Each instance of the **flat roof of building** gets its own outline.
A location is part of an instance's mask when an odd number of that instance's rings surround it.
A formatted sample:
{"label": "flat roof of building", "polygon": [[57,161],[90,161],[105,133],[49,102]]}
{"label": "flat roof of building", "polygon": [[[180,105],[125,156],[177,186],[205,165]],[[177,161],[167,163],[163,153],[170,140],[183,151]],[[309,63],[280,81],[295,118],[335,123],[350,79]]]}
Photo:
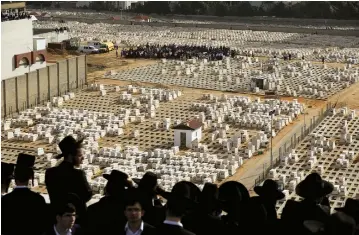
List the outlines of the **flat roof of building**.
{"label": "flat roof of building", "polygon": [[26,7],[26,3],[24,2],[1,2],[1,10],[15,9],[24,8]]}

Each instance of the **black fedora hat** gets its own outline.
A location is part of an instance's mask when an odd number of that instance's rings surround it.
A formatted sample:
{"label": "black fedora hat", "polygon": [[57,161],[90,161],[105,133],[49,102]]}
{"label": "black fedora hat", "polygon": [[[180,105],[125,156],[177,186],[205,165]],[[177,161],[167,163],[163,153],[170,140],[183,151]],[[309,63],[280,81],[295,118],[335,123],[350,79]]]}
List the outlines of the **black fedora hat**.
{"label": "black fedora hat", "polygon": [[249,201],[250,196],[248,191],[246,187],[242,184],[236,181],[228,181],[224,183],[219,187],[219,199],[221,203],[222,209],[227,212],[229,212],[229,210],[238,210],[235,207],[240,205]]}
{"label": "black fedora hat", "polygon": [[311,173],[302,181],[298,184],[295,190],[297,195],[304,198],[319,198],[325,196],[329,194],[333,191],[334,187],[333,186],[330,182],[323,180],[319,174],[317,173]]}
{"label": "black fedora hat", "polygon": [[205,183],[201,193],[199,203],[201,208],[209,212],[216,211],[220,211],[221,209],[221,202],[219,199],[219,189],[217,185],[212,183]]}
{"label": "black fedora hat", "polygon": [[336,208],[334,210],[342,212],[352,217],[358,222],[359,222],[359,200],[354,199],[350,198],[348,198],[345,203],[344,207]]}
{"label": "black fedora hat", "polygon": [[80,148],[82,147],[83,138],[77,141],[75,140],[73,136],[69,135],[70,136],[67,136],[58,144],[60,149],[62,153],[56,156],[56,157],[54,158],[59,159],[64,156],[70,154],[75,154],[75,151]]}
{"label": "black fedora hat", "polygon": [[169,201],[174,201],[179,204],[182,205],[187,208],[192,208],[193,206],[197,206],[197,202],[193,199],[192,190],[190,184],[187,183],[187,181],[180,181],[174,185],[171,191],[172,192],[162,192],[162,196]]}
{"label": "black fedora hat", "polygon": [[35,163],[35,157],[36,156],[27,154],[21,153],[19,153],[16,164],[16,167],[33,168]]}
{"label": "black fedora hat", "polygon": [[256,186],[254,187],[254,191],[260,196],[264,196],[264,197],[268,196],[276,198],[278,200],[280,200],[284,198],[285,196],[283,192],[279,189],[279,186],[277,182],[273,180],[269,179],[266,179],[262,186]]}
{"label": "black fedora hat", "polygon": [[154,188],[157,184],[158,177],[157,176],[155,173],[149,171],[145,173],[141,179],[135,178],[131,179],[140,187],[138,188]]}
{"label": "black fedora hat", "polygon": [[121,185],[128,187],[132,187],[131,183],[127,174],[123,172],[116,170],[112,170],[110,174],[103,174],[103,177],[109,182],[117,184],[120,186]]}

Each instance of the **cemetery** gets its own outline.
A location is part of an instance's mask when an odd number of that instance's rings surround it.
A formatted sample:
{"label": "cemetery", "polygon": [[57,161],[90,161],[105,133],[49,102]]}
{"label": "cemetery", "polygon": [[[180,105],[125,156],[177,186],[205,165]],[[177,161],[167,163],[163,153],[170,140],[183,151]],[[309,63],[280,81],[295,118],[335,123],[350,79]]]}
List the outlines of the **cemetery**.
{"label": "cemetery", "polygon": [[[103,23],[91,24],[72,22],[63,23],[43,21],[35,23],[34,27],[39,28],[67,27],[70,31],[70,37],[78,38],[83,43],[93,40],[108,41],[116,42],[121,47],[127,48],[148,45],[167,45],[171,44],[180,45],[218,47],[225,46],[236,52],[236,57],[227,57],[221,61],[211,61],[195,58],[185,61],[169,60],[163,59],[157,63],[142,67],[119,71],[113,70],[108,72],[105,78],[181,86],[204,89],[262,94],[268,91],[274,91],[279,95],[284,96],[303,97],[313,99],[326,99],[343,89],[358,81],[359,59],[359,52],[356,46],[359,42],[358,37],[347,37],[276,32],[241,30],[226,30],[195,28],[167,27],[156,27],[133,25],[107,24]],[[289,56],[292,60],[282,60]],[[324,59],[325,63],[318,63]]]}
{"label": "cemetery", "polygon": [[[132,68],[106,71],[103,77],[109,81],[131,81],[131,85],[106,85],[91,81],[86,90],[51,98],[50,102],[22,111],[16,116],[2,120],[2,157],[4,162],[14,162],[19,152],[37,155],[34,188],[45,193],[44,170],[60,163],[53,157],[61,152],[56,145],[67,135],[72,135],[76,139],[84,139],[83,155],[85,159],[81,167],[85,172],[97,199],[101,197],[106,181],[101,175],[115,169],[125,172],[132,178],[141,178],[146,171],[152,171],[158,175],[160,186],[168,192],[177,181],[186,180],[193,182],[201,188],[207,182],[220,183],[237,172],[245,162],[262,154],[269,150],[271,140],[286,128],[296,127],[300,118],[309,108],[300,102],[303,98],[325,100],[358,82],[359,62],[358,38],[307,34],[260,31],[170,27],[154,27],[143,25],[128,25],[97,23],[93,24],[74,22],[34,21],[34,28],[45,28],[68,27],[70,38],[79,38],[82,45],[93,40],[115,42],[120,49],[148,45],[170,45],[203,46],[217,48],[226,46],[235,51],[235,55],[217,61],[195,58],[180,60],[161,59],[152,64]],[[280,165],[270,170],[269,177],[279,182],[285,190],[286,198],[277,205],[281,211],[286,199],[296,198],[294,190],[297,183],[312,171],[317,171],[336,186],[330,198],[333,207],[340,207],[347,197],[358,197],[358,164],[355,160],[359,151],[359,119],[356,111],[345,108],[337,108],[311,133],[294,149],[280,157]],[[266,99],[262,96],[269,91],[280,95],[275,99]],[[289,101],[279,98],[279,96],[292,97]],[[152,83],[152,86],[138,85],[142,83]],[[190,92],[182,87],[193,88]],[[291,55],[289,60],[282,59]]]}
{"label": "cemetery", "polygon": [[331,113],[320,123],[318,127],[301,142],[298,147],[280,157],[280,165],[270,171],[268,177],[277,181],[282,185],[286,197],[276,205],[280,212],[283,208],[287,199],[300,199],[295,193],[295,186],[311,172],[317,172],[326,180],[330,181],[334,186],[334,190],[329,198],[331,204],[331,208],[340,207],[345,202],[346,198],[359,198],[359,177],[358,179],[359,167],[358,157],[359,151],[359,122],[358,111],[345,108],[333,109]]}
{"label": "cemetery", "polygon": [[[268,149],[270,138],[280,132],[285,126],[290,125],[304,110],[304,106],[297,101],[266,100],[245,96],[202,94],[193,93],[184,95],[180,90],[173,90],[147,87],[125,86],[115,86],[99,84],[91,84],[88,89],[77,93],[69,93],[60,97],[54,97],[50,103],[21,112],[18,116],[4,120],[2,136],[2,156],[4,162],[14,162],[19,151],[37,155],[34,187],[44,188],[44,170],[60,163],[52,157],[61,152],[57,145],[67,134],[77,139],[84,138],[84,147],[83,152],[85,159],[81,167],[85,170],[92,187],[97,193],[101,193],[105,184],[105,179],[97,175],[116,169],[126,172],[133,178],[140,178],[148,169],[160,175],[160,184],[168,191],[179,180],[189,180],[202,187],[205,182],[220,182],[232,174],[248,159]],[[183,142],[181,134],[188,127],[194,127],[196,131],[189,131],[190,135],[197,133],[199,135]],[[176,132],[181,138],[176,143]]]}
{"label": "cemetery", "polygon": [[[314,99],[325,99],[354,83],[358,82],[358,67],[353,67],[350,63],[342,68],[335,68],[324,65],[315,64],[309,61],[288,61],[282,62],[277,59],[271,59],[267,62],[255,58],[240,56],[233,59],[227,57],[222,61],[213,61],[190,59],[187,61],[172,61],[164,59],[159,63],[123,71],[115,72],[107,75],[106,78],[135,81],[138,82],[148,82],[197,88],[204,89],[262,94],[266,91],[275,91],[280,95],[285,96],[302,97]],[[261,80],[262,85],[261,90],[257,85],[257,80]]]}

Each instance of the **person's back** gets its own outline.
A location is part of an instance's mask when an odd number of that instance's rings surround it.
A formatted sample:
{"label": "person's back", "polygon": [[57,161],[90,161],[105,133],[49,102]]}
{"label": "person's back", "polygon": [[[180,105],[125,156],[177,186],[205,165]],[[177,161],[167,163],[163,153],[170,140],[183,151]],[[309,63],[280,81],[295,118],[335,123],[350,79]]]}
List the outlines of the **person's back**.
{"label": "person's back", "polygon": [[195,234],[185,229],[181,226],[177,225],[165,224],[161,224],[157,229],[157,235],[195,235]]}
{"label": "person's back", "polygon": [[99,202],[95,203],[88,207],[87,212],[87,234],[107,234],[112,232],[116,228],[120,228],[124,226],[126,219],[122,212],[123,210],[124,204],[120,197],[110,196],[104,196]]}
{"label": "person's back", "polygon": [[69,162],[63,161],[59,166],[51,168],[46,170],[45,177],[45,182],[51,202],[51,203],[55,203],[62,199],[66,195],[69,193],[73,193],[77,195],[81,200],[84,204],[85,203],[90,200],[92,196],[92,192],[87,182],[85,174],[82,170],[76,169]]}
{"label": "person's back", "polygon": [[46,220],[48,212],[47,207],[45,200],[42,196],[37,193],[33,192],[29,189],[25,187],[16,188],[10,193],[3,196],[1,200],[2,204],[1,213],[2,211],[2,231],[1,231],[3,235],[10,235],[29,234],[31,235],[42,234],[43,230],[46,225],[47,220]]}

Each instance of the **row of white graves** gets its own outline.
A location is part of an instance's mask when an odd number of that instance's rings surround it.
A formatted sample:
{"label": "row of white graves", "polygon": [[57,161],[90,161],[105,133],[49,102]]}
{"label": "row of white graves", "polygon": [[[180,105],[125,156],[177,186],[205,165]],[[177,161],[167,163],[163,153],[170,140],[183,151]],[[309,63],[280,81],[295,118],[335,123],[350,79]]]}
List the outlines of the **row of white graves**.
{"label": "row of white graves", "polygon": [[145,45],[148,43],[158,44],[162,45],[174,43],[178,45],[192,45],[225,46],[239,46],[245,42],[278,42],[301,37],[301,34],[291,33],[261,31],[241,30],[231,30],[209,29],[198,30],[198,28],[156,27],[132,25],[105,24],[105,23],[90,24],[75,22],[66,22],[66,24],[55,22],[46,21],[42,22],[36,22],[34,26],[36,28],[43,28],[66,27],[70,28],[70,36],[79,38],[83,41],[97,40],[104,41],[102,40],[121,42],[129,44],[130,46]]}
{"label": "row of white graves", "polygon": [[[125,172],[132,178],[140,178],[144,175],[146,171],[151,171],[158,175],[159,179],[158,181],[159,185],[169,192],[175,183],[183,180],[187,180],[196,183],[199,187],[203,187],[204,183],[209,182],[213,183],[218,180],[222,180],[235,173],[236,169],[243,163],[242,157],[228,155],[228,159],[220,159],[215,155],[206,153],[194,152],[187,152],[185,156],[176,155],[179,151],[178,147],[172,147],[172,149],[156,149],[152,151],[141,151],[135,146],[126,146],[123,148],[118,146],[114,147],[100,148],[96,153],[89,151],[85,153],[85,158],[88,159],[88,164],[104,167],[104,173],[108,173],[112,170],[116,169]],[[89,183],[95,191],[101,192],[106,184],[106,181],[101,177],[97,177]],[[89,178],[97,173],[98,168],[86,166],[87,164],[83,164],[82,169],[89,169],[85,172]]]}
{"label": "row of white graves", "polygon": [[[59,142],[64,136],[73,135],[76,137],[90,137],[96,140],[105,136],[118,136],[123,134],[123,127],[129,123],[134,122],[143,122],[145,118],[146,113],[150,113],[154,117],[155,111],[159,106],[159,102],[170,101],[181,95],[181,91],[158,89],[136,88],[129,86],[126,88],[132,93],[137,89],[141,92],[142,96],[136,99],[145,104],[145,110],[143,107],[135,108],[121,108],[116,116],[114,113],[94,112],[82,109],[71,109],[59,108],[62,104],[63,100],[66,101],[75,97],[73,93],[59,97],[55,97],[52,103],[48,102],[45,107],[37,107],[21,112],[18,118],[4,120],[3,129],[7,131],[7,139],[13,139],[22,141],[33,142],[39,140],[43,140],[50,144],[55,141]],[[101,84],[93,84],[90,89],[99,90],[105,90],[105,86]],[[28,132],[22,132],[19,127],[30,127]],[[138,130],[133,132],[133,137],[137,138],[139,134]],[[35,121],[39,123],[32,127]],[[10,128],[16,128],[13,130]]]}
{"label": "row of white graves", "polygon": [[[276,168],[270,170],[268,177],[277,181],[286,188],[285,193],[287,196],[291,193],[295,192],[295,188],[299,182],[305,178],[304,170],[309,173],[313,171],[318,172],[324,179],[332,173],[328,172],[328,167],[338,171],[344,171],[354,166],[354,162],[355,158],[358,154],[357,150],[347,150],[335,151],[335,155],[329,154],[343,146],[348,146],[348,140],[343,141],[343,138],[349,135],[353,135],[355,128],[348,132],[348,121],[344,119],[341,124],[334,123],[331,129],[336,130],[336,125],[339,130],[341,140],[337,146],[334,136],[331,138],[327,138],[322,134],[313,133],[308,136],[309,140],[305,140],[309,145],[307,152],[303,154],[294,149],[280,157],[280,165]],[[331,195],[347,197],[348,187],[346,177],[339,174],[340,175],[330,179],[334,186],[334,190]],[[345,107],[336,111],[326,118],[345,117],[350,116],[354,110],[350,110]],[[299,160],[304,160],[304,164],[299,163]],[[288,166],[292,166],[291,170],[288,171]],[[333,156],[335,157],[334,161],[332,160]],[[351,184],[356,182],[350,181]],[[347,177],[351,177],[349,173]]]}
{"label": "row of white graves", "polygon": [[[205,123],[204,128],[208,126],[223,128],[219,125],[225,123],[236,125],[242,127],[247,127],[259,129],[264,129],[268,134],[271,130],[279,131],[291,122],[299,115],[303,112],[304,108],[303,104],[301,104],[295,99],[292,101],[285,101],[270,99],[262,101],[258,97],[253,101],[248,97],[237,96],[231,97],[224,95],[220,98],[216,97],[211,94],[203,94],[203,100],[215,101],[211,103],[192,103],[192,109],[201,112],[199,116],[200,120]],[[274,110],[274,115],[272,118],[268,113]],[[271,128],[271,122],[273,122],[273,127]],[[219,133],[214,133],[216,137]],[[275,132],[271,134],[275,136]],[[225,130],[229,128],[226,126]]]}
{"label": "row of white graves", "polygon": [[276,91],[284,93],[285,95],[296,96],[305,95],[314,98],[324,98],[336,89],[342,89],[349,86],[359,81],[359,73],[358,69],[351,66],[350,64],[343,68],[329,68],[326,64],[322,65],[315,65],[308,61],[298,61],[284,66],[276,65],[272,66],[273,70],[273,73],[259,75],[257,78],[252,80],[251,87],[255,92],[260,92],[259,88],[256,87],[256,80],[260,79],[263,80],[263,89]]}

